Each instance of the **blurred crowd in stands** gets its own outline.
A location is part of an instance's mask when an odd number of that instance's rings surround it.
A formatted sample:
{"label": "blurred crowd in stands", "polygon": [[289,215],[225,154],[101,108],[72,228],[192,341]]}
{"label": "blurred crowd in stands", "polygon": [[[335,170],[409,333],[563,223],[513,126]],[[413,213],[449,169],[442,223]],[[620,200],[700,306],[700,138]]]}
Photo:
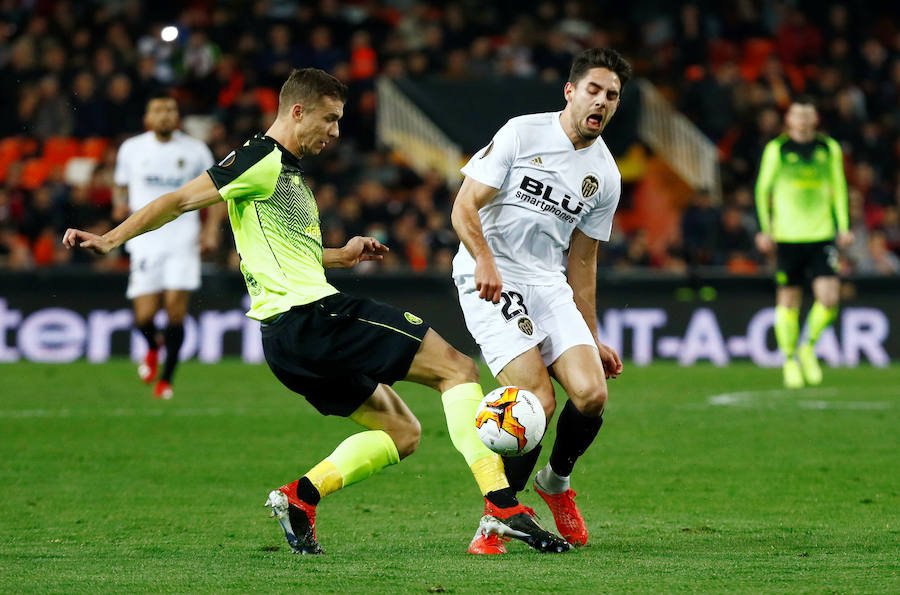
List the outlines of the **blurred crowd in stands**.
{"label": "blurred crowd in stands", "polygon": [[[60,234],[71,225],[103,232],[111,226],[112,173],[118,144],[141,131],[146,98],[162,90],[176,97],[186,124],[193,116],[217,159],[273,121],[278,87],[293,66],[314,66],[331,72],[351,86],[339,144],[305,164],[318,199],[326,246],[338,246],[354,234],[375,235],[393,247],[390,258],[378,268],[447,270],[458,243],[448,221],[455,186],[434,173],[416,173],[395,153],[377,144],[375,136],[376,76],[470,81],[486,77],[532,77],[547,81],[564,81],[573,55],[585,47],[610,45],[633,61],[637,75],[649,79],[718,146],[722,157],[723,201],[715,205],[703,189],[695,192],[663,249],[651,250],[647,231],[639,225],[617,231],[602,251],[602,266],[625,270],[648,267],[681,273],[699,266],[723,266],[735,273],[755,272],[764,262],[752,244],[757,227],[753,195],[757,166],[765,143],[781,131],[782,115],[792,96],[802,92],[818,98],[823,129],[843,146],[856,244],[844,254],[844,271],[900,275],[900,13],[888,3],[737,0],[732,2],[495,1],[338,0],[229,2],[0,0],[0,268],[29,268],[89,260],[99,267],[123,267],[123,257],[96,261],[83,253],[60,250]],[[229,234],[223,231],[223,250],[208,257],[223,266],[237,266]],[[179,36],[166,42],[160,34],[166,25],[176,25]],[[621,210],[627,212],[632,185],[626,185]]]}

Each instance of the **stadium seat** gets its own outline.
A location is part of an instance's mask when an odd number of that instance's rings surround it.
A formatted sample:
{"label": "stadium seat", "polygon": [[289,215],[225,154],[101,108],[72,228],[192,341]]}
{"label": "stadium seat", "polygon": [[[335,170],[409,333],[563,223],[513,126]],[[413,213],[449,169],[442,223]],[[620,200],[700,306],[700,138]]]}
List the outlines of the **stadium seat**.
{"label": "stadium seat", "polygon": [[51,169],[51,164],[41,158],[32,158],[25,162],[22,174],[22,184],[26,189],[33,190],[42,186],[49,176]]}
{"label": "stadium seat", "polygon": [[0,161],[7,162],[18,160],[23,156],[23,140],[17,137],[7,137],[0,140]]}
{"label": "stadium seat", "polygon": [[261,87],[254,90],[255,99],[260,108],[263,113],[272,113],[277,111],[278,105],[278,95],[274,89]]}
{"label": "stadium seat", "polygon": [[78,155],[80,150],[80,144],[77,139],[68,137],[51,137],[45,141],[43,151],[43,159],[51,166],[64,165],[69,159]]}
{"label": "stadium seat", "polygon": [[774,43],[771,39],[763,38],[752,38],[745,41],[743,45],[743,54],[740,65],[741,73],[745,80],[750,81],[757,80],[762,68],[769,56],[774,50]]}
{"label": "stadium seat", "polygon": [[88,157],[98,161],[101,161],[109,145],[109,139],[101,137],[92,137],[84,140],[81,147],[80,156],[84,157]]}

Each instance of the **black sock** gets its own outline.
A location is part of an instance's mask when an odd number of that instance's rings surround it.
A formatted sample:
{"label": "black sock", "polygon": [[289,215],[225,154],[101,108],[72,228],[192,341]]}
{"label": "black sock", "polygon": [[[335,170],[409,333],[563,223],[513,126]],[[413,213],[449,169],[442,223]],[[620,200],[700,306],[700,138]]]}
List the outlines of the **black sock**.
{"label": "black sock", "polygon": [[148,323],[137,327],[137,329],[147,341],[149,350],[158,350],[157,334],[157,330],[152,321]]}
{"label": "black sock", "polygon": [[178,355],[184,339],[184,328],[183,324],[167,326],[164,334],[167,353],[164,369],[161,380],[171,383],[178,360]]}
{"label": "black sock", "polygon": [[522,491],[526,486],[539,456],[542,446],[539,444],[531,451],[523,455],[512,457],[502,456],[503,461],[507,478],[513,491],[518,492]]}
{"label": "black sock", "polygon": [[517,505],[518,501],[516,497],[515,492],[511,487],[501,489],[489,492],[485,496],[485,498],[494,505],[500,508],[509,508]]}
{"label": "black sock", "polygon": [[302,501],[315,507],[319,503],[321,496],[318,491],[309,479],[304,476],[298,481],[297,490],[296,488],[297,497]]}
{"label": "black sock", "polygon": [[563,410],[558,418],[556,438],[549,461],[554,472],[563,477],[571,475],[576,460],[583,455],[595,438],[603,423],[602,415],[598,417],[584,416],[574,405],[571,400],[567,400]]}

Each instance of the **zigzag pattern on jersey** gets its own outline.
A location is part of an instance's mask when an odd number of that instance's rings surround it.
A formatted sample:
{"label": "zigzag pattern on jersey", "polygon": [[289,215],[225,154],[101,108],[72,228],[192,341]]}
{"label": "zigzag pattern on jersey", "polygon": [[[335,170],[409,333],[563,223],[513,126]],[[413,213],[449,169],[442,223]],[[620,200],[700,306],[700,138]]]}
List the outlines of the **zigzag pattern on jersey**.
{"label": "zigzag pattern on jersey", "polygon": [[302,179],[299,171],[283,168],[279,177],[274,193],[266,200],[255,202],[263,230],[281,265],[285,265],[287,260],[299,260],[308,266],[313,261],[321,266],[323,250],[317,205],[311,191]]}

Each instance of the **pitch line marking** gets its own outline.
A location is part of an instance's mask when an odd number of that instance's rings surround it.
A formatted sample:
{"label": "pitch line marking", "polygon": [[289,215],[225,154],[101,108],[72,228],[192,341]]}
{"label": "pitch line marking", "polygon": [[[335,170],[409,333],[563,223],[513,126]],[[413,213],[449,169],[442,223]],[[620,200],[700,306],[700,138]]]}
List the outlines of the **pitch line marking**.
{"label": "pitch line marking", "polygon": [[251,416],[268,416],[272,412],[259,408],[236,408],[208,407],[207,408],[155,409],[120,408],[106,409],[73,409],[69,408],[53,409],[44,409],[0,410],[0,419],[62,418],[89,417],[157,417],[169,416],[176,417],[211,417],[228,415]]}
{"label": "pitch line marking", "polygon": [[[779,397],[800,397],[789,401],[783,398],[780,402],[790,402],[803,409],[816,410],[835,409],[858,410],[881,410],[893,408],[893,402],[885,400],[877,401],[842,401],[826,400],[821,398],[836,397],[845,392],[837,388],[811,388],[801,390],[791,389],[779,389],[731,392],[713,395],[707,398],[707,404],[711,406],[723,406],[752,407],[767,404],[776,404]],[[807,399],[801,397],[815,397],[820,399]]]}

